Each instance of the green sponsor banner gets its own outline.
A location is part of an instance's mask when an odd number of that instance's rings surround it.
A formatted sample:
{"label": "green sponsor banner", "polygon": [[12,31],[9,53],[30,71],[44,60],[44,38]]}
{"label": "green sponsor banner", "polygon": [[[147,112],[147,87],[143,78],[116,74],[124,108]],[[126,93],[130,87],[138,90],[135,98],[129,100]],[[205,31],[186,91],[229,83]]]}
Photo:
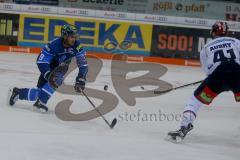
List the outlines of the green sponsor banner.
{"label": "green sponsor banner", "polygon": [[151,4],[150,8],[148,8],[149,13],[154,14],[158,14],[172,16],[188,17],[192,17],[210,19],[218,19],[225,20],[240,21],[240,3],[231,3],[212,1],[199,1],[187,0],[183,1],[171,0],[166,1],[162,0],[153,0]]}
{"label": "green sponsor banner", "polygon": [[169,16],[190,17],[213,19],[227,20],[236,21],[240,21],[240,3],[212,1],[196,0],[186,0],[182,1],[176,0],[66,0],[68,1],[63,0],[59,0],[59,5],[63,7],[69,7],[89,9],[104,10],[111,11],[124,12],[137,13],[152,14]]}

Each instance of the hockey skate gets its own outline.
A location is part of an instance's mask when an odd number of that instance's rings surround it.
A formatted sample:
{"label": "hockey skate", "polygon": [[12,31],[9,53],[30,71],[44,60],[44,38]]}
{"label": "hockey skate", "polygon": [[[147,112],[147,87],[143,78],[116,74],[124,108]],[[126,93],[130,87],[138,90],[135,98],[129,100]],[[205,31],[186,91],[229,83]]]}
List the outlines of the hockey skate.
{"label": "hockey skate", "polygon": [[42,113],[46,113],[48,110],[48,109],[38,98],[37,100],[34,104],[33,107],[34,105],[34,109],[35,108]]}
{"label": "hockey skate", "polygon": [[9,105],[12,106],[14,105],[19,98],[20,89],[16,87],[14,87],[11,91],[11,95],[9,101]]}
{"label": "hockey skate", "polygon": [[175,131],[168,132],[168,135],[167,140],[172,141],[170,142],[178,143],[182,142],[185,137],[189,131],[191,131],[193,128],[193,126],[190,122],[187,127],[182,126],[179,130]]}

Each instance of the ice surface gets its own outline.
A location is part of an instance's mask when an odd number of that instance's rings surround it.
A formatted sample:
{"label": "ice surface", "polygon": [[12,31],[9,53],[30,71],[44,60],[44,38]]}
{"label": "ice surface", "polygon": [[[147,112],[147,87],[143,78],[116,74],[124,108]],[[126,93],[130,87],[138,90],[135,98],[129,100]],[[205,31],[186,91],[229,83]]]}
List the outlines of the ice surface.
{"label": "ice surface", "polygon": [[[221,160],[239,159],[240,155],[240,105],[235,102],[231,92],[223,93],[216,98],[209,108],[205,106],[200,110],[195,123],[195,127],[182,144],[174,144],[164,140],[168,131],[178,129],[179,120],[172,120],[171,115],[180,115],[188,98],[197,86],[193,86],[181,89],[156,97],[150,98],[138,98],[136,106],[128,106],[116,93],[111,81],[110,70],[111,61],[105,60],[101,71],[97,78],[96,82],[87,84],[87,87],[103,90],[104,85],[109,85],[108,93],[109,91],[118,97],[119,103],[116,109],[104,116],[110,121],[115,117],[118,118],[118,122],[113,130],[109,129],[103,120],[100,118],[84,122],[66,122],[58,119],[54,113],[54,106],[60,101],[67,97],[75,99],[70,111],[74,113],[80,113],[93,109],[84,97],[78,96],[64,95],[57,93],[52,97],[48,104],[50,110],[50,114],[44,114],[36,113],[31,111],[32,103],[26,102],[19,102],[13,107],[9,107],[7,103],[8,89],[14,86],[23,87],[31,87],[35,86],[38,78],[39,72],[35,63],[36,59],[36,55],[9,53],[11,54],[0,53],[0,95],[1,99],[0,104],[0,160],[7,160],[94,160],[153,160],[157,159],[166,160],[176,159],[181,160],[200,160],[204,159]],[[205,77],[200,68],[165,65],[169,70],[161,79],[169,82],[176,86],[197,81]],[[159,115],[159,112],[168,116],[169,120],[155,120],[153,117],[144,120],[144,115]],[[67,82],[73,83],[74,77],[73,73]],[[132,117],[138,114],[138,112],[142,115],[139,119]],[[144,90],[151,89],[152,86],[144,86]],[[96,105],[102,101],[92,99]],[[137,72],[136,75],[129,74],[129,76],[137,77]],[[135,87],[134,90],[139,89]]]}

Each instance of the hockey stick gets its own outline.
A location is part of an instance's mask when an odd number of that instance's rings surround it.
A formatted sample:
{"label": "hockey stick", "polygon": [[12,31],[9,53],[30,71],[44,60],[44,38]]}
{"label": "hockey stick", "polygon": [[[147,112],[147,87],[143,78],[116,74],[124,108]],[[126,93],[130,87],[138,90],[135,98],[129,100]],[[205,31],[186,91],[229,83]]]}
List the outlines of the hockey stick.
{"label": "hockey stick", "polygon": [[204,80],[199,80],[201,81],[198,81],[191,83],[180,86],[166,90],[160,91],[154,90],[154,94],[160,94],[168,92],[182,88],[190,86],[195,85],[202,82]]}
{"label": "hockey stick", "polygon": [[103,119],[111,129],[114,128],[115,124],[116,126],[117,120],[115,117],[113,120],[111,123],[111,125],[102,114],[96,107],[86,94],[81,88],[81,91],[82,93],[89,102],[98,113]]}

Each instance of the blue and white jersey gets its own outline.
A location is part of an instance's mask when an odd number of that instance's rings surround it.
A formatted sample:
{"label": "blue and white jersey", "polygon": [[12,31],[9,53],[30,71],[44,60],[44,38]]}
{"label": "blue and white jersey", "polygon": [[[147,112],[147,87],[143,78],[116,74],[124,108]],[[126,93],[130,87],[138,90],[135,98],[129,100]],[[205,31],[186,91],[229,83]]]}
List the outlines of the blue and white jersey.
{"label": "blue and white jersey", "polygon": [[76,59],[77,64],[79,68],[79,76],[82,78],[86,78],[86,76],[88,69],[88,65],[86,59],[86,52],[83,48],[78,40],[76,40],[75,44],[71,47],[67,48],[63,46],[63,39],[61,38],[56,38],[56,39],[45,45],[45,46],[42,50],[37,59],[37,64],[40,71],[43,76],[45,77],[48,72],[51,72],[55,68],[61,64],[61,63],[69,61],[69,63],[74,56]]}
{"label": "blue and white jersey", "polygon": [[239,64],[240,64],[240,41],[237,39],[229,37],[222,37],[214,39],[204,46],[200,53],[200,63],[201,61],[202,68],[206,74],[206,75],[210,75],[222,62],[227,61],[234,61]]}

